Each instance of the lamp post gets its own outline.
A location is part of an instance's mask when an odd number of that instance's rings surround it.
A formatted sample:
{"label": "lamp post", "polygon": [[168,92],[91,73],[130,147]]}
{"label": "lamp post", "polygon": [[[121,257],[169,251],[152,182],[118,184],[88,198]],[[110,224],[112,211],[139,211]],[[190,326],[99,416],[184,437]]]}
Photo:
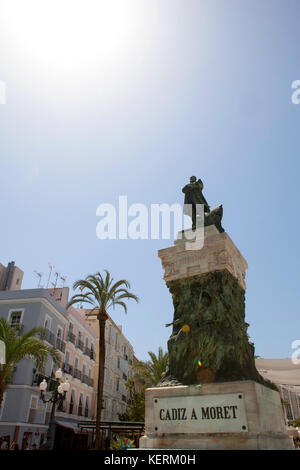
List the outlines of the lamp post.
{"label": "lamp post", "polygon": [[55,388],[51,393],[50,397],[46,398],[45,392],[47,388],[47,383],[45,379],[41,382],[39,386],[40,390],[40,399],[45,403],[51,402],[52,404],[48,430],[47,433],[47,439],[45,449],[49,450],[53,450],[55,434],[55,407],[57,403],[62,404],[66,397],[66,393],[70,390],[70,383],[66,380],[61,382],[62,376],[62,372],[60,368],[55,372],[56,383]]}

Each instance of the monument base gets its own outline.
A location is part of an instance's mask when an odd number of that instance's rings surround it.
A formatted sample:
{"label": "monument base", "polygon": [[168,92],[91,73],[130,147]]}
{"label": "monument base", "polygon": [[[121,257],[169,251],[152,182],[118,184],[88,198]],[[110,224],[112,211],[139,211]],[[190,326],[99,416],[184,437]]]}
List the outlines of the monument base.
{"label": "monument base", "polygon": [[145,435],[140,440],[140,448],[149,449],[191,449],[224,450],[250,450],[293,449],[293,441],[287,434],[283,416],[283,412],[279,393],[253,381],[238,381],[234,382],[210,383],[192,386],[159,387],[146,389],[146,402]]}

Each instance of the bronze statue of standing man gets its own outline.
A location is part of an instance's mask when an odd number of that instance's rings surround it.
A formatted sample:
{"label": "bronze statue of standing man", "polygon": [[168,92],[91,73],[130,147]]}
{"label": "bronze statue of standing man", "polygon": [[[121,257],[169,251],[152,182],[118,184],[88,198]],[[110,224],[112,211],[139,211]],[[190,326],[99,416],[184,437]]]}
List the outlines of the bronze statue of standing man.
{"label": "bronze statue of standing man", "polygon": [[223,232],[224,230],[221,223],[223,212],[222,204],[211,211],[209,206],[202,192],[203,188],[203,183],[200,178],[197,180],[196,176],[190,176],[190,183],[186,185],[182,188],[182,191],[185,195],[184,202],[184,214],[192,218],[192,229],[195,230],[197,226],[197,216],[201,216],[197,211],[197,205],[204,205],[204,226],[212,225],[216,226],[219,232]]}

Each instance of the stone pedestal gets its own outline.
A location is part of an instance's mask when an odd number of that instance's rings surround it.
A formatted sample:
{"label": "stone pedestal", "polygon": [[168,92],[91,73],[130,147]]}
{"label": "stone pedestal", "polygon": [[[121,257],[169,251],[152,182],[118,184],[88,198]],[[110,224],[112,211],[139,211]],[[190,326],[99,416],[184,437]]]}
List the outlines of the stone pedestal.
{"label": "stone pedestal", "polygon": [[142,448],[163,449],[293,449],[292,442],[286,433],[280,397],[273,384],[264,380],[256,370],[254,356],[254,346],[249,340],[247,332],[248,325],[245,321],[245,275],[247,263],[226,232],[221,233],[212,225],[199,230],[194,241],[190,240],[191,230],[180,233],[173,246],[159,251],[165,273],[164,278],[173,300],[174,312],[171,335],[168,342],[169,362],[167,370],[158,387],[146,390],[145,436],[139,441]]}
{"label": "stone pedestal", "polygon": [[253,381],[235,381],[237,382],[214,383],[191,386],[159,387],[147,389],[146,395],[145,435],[140,440],[140,447],[146,449],[196,449],[219,450],[246,450],[293,449],[292,439],[286,434],[281,403],[279,393]]}
{"label": "stone pedestal", "polygon": [[221,233],[212,225],[195,232],[195,239],[190,241],[185,237],[190,237],[192,233],[191,229],[184,232],[179,232],[177,239],[172,247],[159,250],[158,255],[162,262],[162,265],[165,271],[164,276],[166,283],[212,272],[226,270],[237,280],[242,289],[246,290],[245,275],[248,265],[246,261],[229,236],[226,232]]}

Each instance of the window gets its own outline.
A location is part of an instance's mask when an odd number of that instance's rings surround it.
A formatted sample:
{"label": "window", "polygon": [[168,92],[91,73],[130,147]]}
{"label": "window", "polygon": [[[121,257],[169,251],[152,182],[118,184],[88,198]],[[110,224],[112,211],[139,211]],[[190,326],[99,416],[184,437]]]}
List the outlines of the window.
{"label": "window", "polygon": [[116,391],[119,391],[120,385],[120,379],[118,378],[116,382]]}
{"label": "window", "polygon": [[32,396],[31,399],[30,407],[28,411],[28,413],[27,422],[32,423],[35,421],[36,417],[37,410],[38,406],[38,397],[36,396]]}
{"label": "window", "polygon": [[120,357],[118,357],[117,363],[117,367],[120,368]]}
{"label": "window", "polygon": [[87,417],[89,416],[89,397],[86,397],[85,412],[84,414],[86,418]]}
{"label": "window", "polygon": [[32,396],[31,401],[31,406],[29,406],[33,409],[37,409],[38,402],[38,398],[36,396]]}
{"label": "window", "polygon": [[287,404],[286,407],[286,411],[287,419],[289,420],[293,420],[293,415],[292,410],[290,404]]}
{"label": "window", "polygon": [[68,364],[69,364],[69,361],[70,355],[69,351],[67,351],[65,357],[65,363]]}
{"label": "window", "polygon": [[51,318],[47,316],[46,317],[44,324],[44,328],[49,329],[50,331],[51,325]]}
{"label": "window", "polygon": [[0,419],[2,419],[2,415],[4,408],[5,401],[6,397],[6,392],[4,392],[2,402],[0,406]]}
{"label": "window", "polygon": [[22,319],[24,310],[13,310],[15,311],[11,311],[9,315],[9,322],[12,328],[22,324]]}
{"label": "window", "polygon": [[94,346],[95,345],[91,344],[91,351],[90,358],[93,359],[95,358],[94,351]]}
{"label": "window", "polygon": [[84,377],[86,374],[86,366],[84,363],[82,367],[82,373]]}
{"label": "window", "polygon": [[74,393],[72,390],[71,395],[69,409],[69,414],[73,414],[74,408],[74,402],[75,400]]}
{"label": "window", "polygon": [[83,398],[81,393],[79,399],[78,412],[78,416],[82,416],[83,414]]}

